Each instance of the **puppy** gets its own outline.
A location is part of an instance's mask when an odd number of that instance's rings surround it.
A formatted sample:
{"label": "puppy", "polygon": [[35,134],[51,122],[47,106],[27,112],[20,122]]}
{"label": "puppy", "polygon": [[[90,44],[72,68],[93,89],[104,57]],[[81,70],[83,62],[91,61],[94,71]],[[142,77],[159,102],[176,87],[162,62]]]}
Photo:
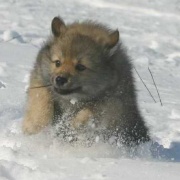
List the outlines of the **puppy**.
{"label": "puppy", "polygon": [[[25,134],[35,134],[39,132],[48,125],[52,123],[54,118],[54,114],[58,113],[60,117],[67,112],[72,112],[71,121],[71,126],[76,129],[88,126],[88,122],[93,119],[99,132],[107,132],[108,136],[114,135],[126,145],[138,145],[139,143],[149,141],[148,129],[138,109],[133,77],[132,76],[132,67],[130,59],[127,55],[125,50],[119,40],[119,34],[118,29],[114,31],[101,24],[90,21],[86,21],[81,23],[77,22],[66,25],[60,17],[55,17],[52,21],[51,26],[53,35],[40,50],[37,57],[33,71],[31,72],[30,85],[28,93],[27,107],[22,127]],[[74,98],[78,103],[72,104],[71,102]]]}

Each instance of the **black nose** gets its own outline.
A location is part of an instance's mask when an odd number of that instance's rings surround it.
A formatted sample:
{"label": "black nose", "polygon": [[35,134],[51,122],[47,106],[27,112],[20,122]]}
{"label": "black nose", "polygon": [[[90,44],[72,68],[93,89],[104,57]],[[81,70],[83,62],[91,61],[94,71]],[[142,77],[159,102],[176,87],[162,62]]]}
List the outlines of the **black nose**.
{"label": "black nose", "polygon": [[57,85],[59,86],[63,86],[66,82],[67,84],[67,80],[68,81],[66,77],[57,76],[55,80]]}

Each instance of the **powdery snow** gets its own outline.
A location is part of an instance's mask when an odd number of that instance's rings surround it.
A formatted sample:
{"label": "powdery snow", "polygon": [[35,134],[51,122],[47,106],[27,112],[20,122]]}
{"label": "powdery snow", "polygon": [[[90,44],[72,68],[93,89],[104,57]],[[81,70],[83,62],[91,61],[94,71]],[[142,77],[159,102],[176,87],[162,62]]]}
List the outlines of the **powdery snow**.
{"label": "powdery snow", "polygon": [[[0,180],[70,180],[90,179],[93,180],[117,180],[121,179],[128,180],[132,179],[163,180],[178,180],[180,176],[180,77],[180,38],[179,34],[180,30],[180,2],[177,0],[145,1],[135,0],[73,0],[56,0],[52,1],[48,0],[1,0],[0,7],[1,26],[0,27]],[[52,18],[57,15],[61,15],[66,22],[72,22],[76,20],[93,19],[109,25],[110,27],[119,29],[122,40],[127,47],[129,53],[133,59],[134,66],[137,70],[150,90],[157,102],[154,102],[143,85],[135,71],[134,74],[138,91],[138,99],[140,108],[150,129],[154,144],[148,143],[139,147],[136,153],[124,148],[118,148],[105,144],[100,143],[97,136],[95,145],[89,148],[77,146],[72,146],[61,141],[54,136],[52,127],[48,127],[40,134],[28,137],[23,135],[21,131],[21,126],[24,110],[29,75],[38,51],[41,45],[50,33],[50,25]],[[150,68],[157,84],[163,104],[163,106],[160,105],[157,93],[150,75],[148,71],[148,67]],[[72,99],[72,103],[76,103],[76,99]]]}

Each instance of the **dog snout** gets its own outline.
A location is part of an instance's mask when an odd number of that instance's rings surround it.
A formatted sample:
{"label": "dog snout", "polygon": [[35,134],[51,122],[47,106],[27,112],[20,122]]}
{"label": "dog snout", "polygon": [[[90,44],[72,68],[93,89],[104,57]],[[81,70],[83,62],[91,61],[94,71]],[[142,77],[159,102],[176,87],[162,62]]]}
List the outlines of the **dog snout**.
{"label": "dog snout", "polygon": [[68,78],[64,76],[58,76],[55,78],[55,82],[57,86],[65,86],[63,85],[67,84],[68,80]]}

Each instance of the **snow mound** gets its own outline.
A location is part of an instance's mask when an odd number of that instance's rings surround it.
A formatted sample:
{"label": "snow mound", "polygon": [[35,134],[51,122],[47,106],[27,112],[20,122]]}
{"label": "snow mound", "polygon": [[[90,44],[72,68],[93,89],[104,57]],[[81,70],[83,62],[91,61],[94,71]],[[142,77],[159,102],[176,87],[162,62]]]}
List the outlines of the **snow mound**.
{"label": "snow mound", "polygon": [[7,31],[4,31],[3,35],[3,39],[5,42],[8,41],[14,40],[16,42],[24,43],[24,41],[21,35],[15,31],[9,30],[5,30]]}

